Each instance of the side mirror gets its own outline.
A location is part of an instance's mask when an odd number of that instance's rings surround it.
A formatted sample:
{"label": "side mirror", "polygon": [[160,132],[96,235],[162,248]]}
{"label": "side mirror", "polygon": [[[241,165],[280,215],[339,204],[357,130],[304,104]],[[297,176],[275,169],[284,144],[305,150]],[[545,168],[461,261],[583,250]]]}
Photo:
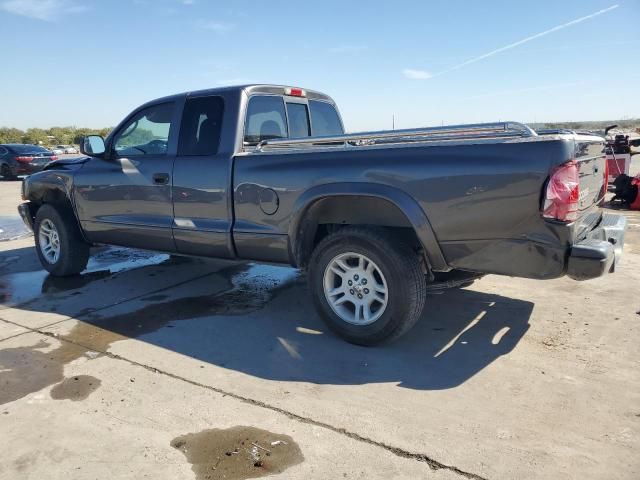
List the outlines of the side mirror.
{"label": "side mirror", "polygon": [[93,156],[99,156],[104,154],[106,150],[104,139],[98,135],[88,135],[90,136],[85,136],[80,144],[80,149],[82,154]]}

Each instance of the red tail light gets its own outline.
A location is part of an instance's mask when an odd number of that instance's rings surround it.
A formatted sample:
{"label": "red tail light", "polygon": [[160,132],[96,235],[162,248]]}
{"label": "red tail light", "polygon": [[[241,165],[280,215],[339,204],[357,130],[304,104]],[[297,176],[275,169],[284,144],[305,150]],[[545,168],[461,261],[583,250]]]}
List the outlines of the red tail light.
{"label": "red tail light", "polygon": [[50,161],[53,161],[58,160],[58,156],[57,155],[53,155],[50,157]]}
{"label": "red tail light", "polygon": [[579,176],[578,165],[575,160],[572,160],[554,169],[551,174],[547,187],[543,210],[543,217],[566,222],[571,222],[576,220],[578,216],[580,191],[579,188]]}
{"label": "red tail light", "polygon": [[26,163],[32,162],[31,161],[33,160],[33,156],[18,156],[14,158],[19,162]]}

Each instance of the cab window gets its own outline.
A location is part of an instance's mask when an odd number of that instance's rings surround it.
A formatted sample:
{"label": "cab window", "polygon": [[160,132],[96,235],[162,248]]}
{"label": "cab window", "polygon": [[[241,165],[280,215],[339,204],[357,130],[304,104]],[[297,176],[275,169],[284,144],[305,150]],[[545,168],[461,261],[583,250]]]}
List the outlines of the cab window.
{"label": "cab window", "polygon": [[116,154],[122,156],[164,155],[167,153],[168,141],[172,126],[172,121],[174,109],[174,102],[151,106],[138,112],[116,135],[113,143]]}
{"label": "cab window", "polygon": [[313,136],[330,136],[341,135],[345,132],[337,112],[334,106],[327,102],[314,100],[310,100],[309,103],[310,113],[311,111],[312,133]]}
{"label": "cab window", "polygon": [[278,96],[253,96],[249,102],[246,118],[244,141],[249,144],[255,145],[264,140],[283,138],[287,138],[288,134],[286,119],[284,102],[282,98]]}
{"label": "cab window", "polygon": [[181,124],[178,155],[183,156],[210,156],[218,153],[223,115],[223,99],[217,95],[207,97],[197,97],[187,99]]}
{"label": "cab window", "polygon": [[307,105],[300,103],[291,103],[287,102],[286,104],[288,117],[289,131],[289,138],[297,138],[308,137],[311,135]]}

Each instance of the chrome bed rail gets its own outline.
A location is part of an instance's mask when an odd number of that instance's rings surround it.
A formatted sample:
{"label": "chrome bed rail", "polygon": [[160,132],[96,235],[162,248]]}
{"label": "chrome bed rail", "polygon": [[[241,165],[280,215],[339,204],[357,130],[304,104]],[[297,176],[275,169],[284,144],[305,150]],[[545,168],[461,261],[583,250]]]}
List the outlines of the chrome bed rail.
{"label": "chrome bed rail", "polygon": [[464,140],[509,138],[537,136],[536,132],[526,125],[516,122],[499,122],[495,123],[471,124],[387,131],[365,132],[335,136],[309,137],[294,139],[280,139],[264,140],[258,143],[256,150],[260,152],[275,149],[284,149],[318,147],[358,147],[372,145]]}

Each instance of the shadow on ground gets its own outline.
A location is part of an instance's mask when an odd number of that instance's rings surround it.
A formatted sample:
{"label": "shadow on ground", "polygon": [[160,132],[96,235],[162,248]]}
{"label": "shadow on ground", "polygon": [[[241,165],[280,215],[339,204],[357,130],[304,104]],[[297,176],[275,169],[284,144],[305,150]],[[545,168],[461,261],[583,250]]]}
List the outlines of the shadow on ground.
{"label": "shadow on ground", "polygon": [[[239,264],[230,266],[185,285],[147,296],[114,309],[91,312],[90,308],[77,317],[83,321],[67,337],[91,350],[105,350],[115,341],[133,338],[191,357],[200,361],[268,380],[306,382],[318,384],[351,385],[392,382],[406,388],[429,390],[454,388],[512,350],[527,331],[533,303],[467,289],[450,290],[438,295],[429,295],[423,318],[411,332],[395,343],[372,348],[349,345],[328,331],[312,307],[304,278],[295,269],[266,265]],[[114,274],[108,265],[71,279],[57,279],[38,272],[17,272],[14,261],[12,274],[0,276],[0,290],[11,292],[16,277],[30,276],[30,289],[39,290],[38,297],[12,307],[25,310],[48,312],[52,299],[59,301],[58,313],[65,315],[65,296],[91,304],[91,297],[84,291],[95,281],[104,281]],[[165,256],[150,264],[140,260],[130,270],[120,265],[115,282],[128,282],[133,270],[147,269],[149,277],[155,275],[160,264],[169,276],[172,268],[189,268],[190,263],[199,260],[181,259],[174,264]],[[29,256],[35,253],[9,251],[0,255],[0,259]]]}

